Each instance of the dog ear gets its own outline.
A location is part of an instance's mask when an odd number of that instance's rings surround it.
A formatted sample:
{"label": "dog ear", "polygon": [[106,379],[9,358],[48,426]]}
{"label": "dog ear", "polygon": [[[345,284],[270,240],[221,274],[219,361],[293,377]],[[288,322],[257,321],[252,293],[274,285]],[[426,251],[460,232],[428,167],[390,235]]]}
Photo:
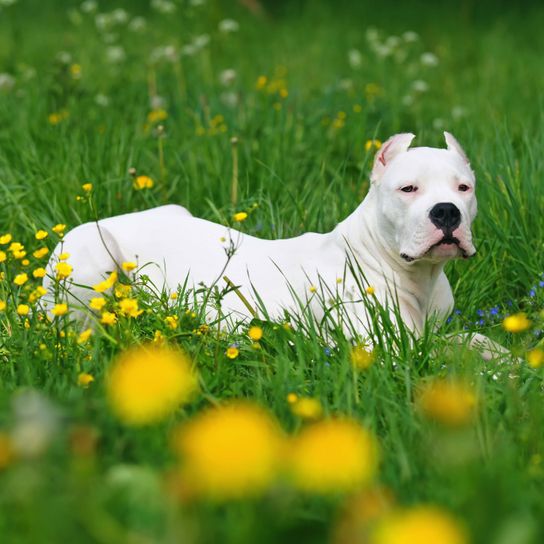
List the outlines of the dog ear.
{"label": "dog ear", "polygon": [[371,182],[377,182],[380,178],[387,165],[399,154],[407,151],[415,135],[411,133],[401,133],[390,137],[380,148],[375,157],[373,167],[370,178]]}
{"label": "dog ear", "polygon": [[453,152],[457,154],[468,164],[470,164],[469,160],[466,154],[457,140],[450,132],[444,131],[444,135],[448,150]]}

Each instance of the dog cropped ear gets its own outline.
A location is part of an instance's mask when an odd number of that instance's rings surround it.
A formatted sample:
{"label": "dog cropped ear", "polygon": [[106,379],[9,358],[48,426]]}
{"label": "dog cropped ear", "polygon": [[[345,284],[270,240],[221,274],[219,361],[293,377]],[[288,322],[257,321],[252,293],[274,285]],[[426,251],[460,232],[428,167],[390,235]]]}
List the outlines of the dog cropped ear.
{"label": "dog cropped ear", "polygon": [[387,165],[399,154],[407,151],[415,135],[411,133],[401,133],[390,137],[380,148],[375,157],[373,167],[370,178],[371,182],[375,183],[380,179]]}
{"label": "dog cropped ear", "polygon": [[469,160],[466,154],[457,140],[450,132],[444,131],[444,135],[448,150],[453,152],[457,154],[468,164],[470,164]]}

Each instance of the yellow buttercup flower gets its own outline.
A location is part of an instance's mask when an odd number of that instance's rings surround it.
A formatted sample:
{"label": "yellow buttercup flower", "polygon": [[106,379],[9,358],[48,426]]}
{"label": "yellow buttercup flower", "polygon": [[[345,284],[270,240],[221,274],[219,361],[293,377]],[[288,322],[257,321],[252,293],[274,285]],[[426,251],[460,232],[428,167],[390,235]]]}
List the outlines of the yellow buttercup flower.
{"label": "yellow buttercup flower", "polygon": [[0,311],[5,311],[5,310],[7,306],[7,304],[4,300],[0,300]]}
{"label": "yellow buttercup flower", "polygon": [[468,544],[469,540],[464,527],[448,513],[434,506],[416,506],[411,508],[397,511],[385,515],[373,531],[369,540],[369,544]]}
{"label": "yellow buttercup flower", "polygon": [[77,343],[79,344],[83,344],[87,342],[93,333],[93,329],[88,328],[80,333],[78,336]]}
{"label": "yellow buttercup flower", "polygon": [[122,284],[118,283],[115,287],[114,292],[115,297],[120,298],[126,298],[130,296],[131,292],[132,289],[130,285]]}
{"label": "yellow buttercup flower", "polygon": [[39,267],[32,272],[33,277],[37,279],[39,278],[43,278],[46,274],[46,269],[42,267]]}
{"label": "yellow buttercup flower", "polygon": [[254,341],[259,341],[263,336],[263,330],[261,327],[257,326],[253,326],[249,328],[248,333],[249,338]]}
{"label": "yellow buttercup flower", "polygon": [[233,359],[237,358],[239,354],[239,348],[233,345],[228,347],[225,353],[226,353],[226,355],[229,359]]}
{"label": "yellow buttercup flower", "polygon": [[238,212],[233,215],[233,220],[236,222],[241,222],[248,218],[248,214],[245,212]]}
{"label": "yellow buttercup flower", "polygon": [[170,316],[167,316],[164,321],[168,327],[172,329],[176,329],[178,325],[178,320],[179,322],[178,316],[174,315]]}
{"label": "yellow buttercup flower", "polygon": [[29,259],[24,259],[21,261],[21,265],[24,266],[28,266],[30,263]]}
{"label": "yellow buttercup flower", "polygon": [[127,425],[142,425],[155,423],[167,417],[181,405],[189,401],[198,388],[197,376],[192,369],[190,359],[182,351],[156,345],[148,345],[135,348],[121,354],[109,372],[106,383],[109,402],[116,416]]}
{"label": "yellow buttercup flower", "polygon": [[142,314],[144,311],[138,308],[138,300],[134,299],[126,298],[119,301],[120,312],[125,316],[135,318]]}
{"label": "yellow buttercup flower", "polygon": [[55,266],[56,273],[56,277],[58,280],[62,280],[66,279],[71,275],[73,271],[73,267],[69,264],[63,261],[59,261]]}
{"label": "yellow buttercup flower", "polygon": [[51,313],[55,316],[61,316],[65,315],[68,311],[68,305],[64,303],[58,303],[52,308]]}
{"label": "yellow buttercup flower", "polygon": [[109,326],[113,325],[117,322],[117,318],[116,314],[111,312],[106,311],[102,313],[101,318],[101,323]]}
{"label": "yellow buttercup flower", "polygon": [[538,348],[529,351],[526,356],[529,366],[536,369],[542,366],[544,362],[544,350]]}
{"label": "yellow buttercup flower", "polygon": [[375,288],[372,286],[368,286],[365,290],[366,294],[370,295],[371,296],[375,294]]}
{"label": "yellow buttercup flower", "polygon": [[106,299],[102,297],[94,297],[90,299],[89,304],[90,308],[94,310],[101,311],[107,303]]}
{"label": "yellow buttercup flower", "polygon": [[94,378],[91,374],[87,373],[80,373],[78,376],[78,385],[84,388],[88,387],[94,380]]}
{"label": "yellow buttercup flower", "polygon": [[316,420],[320,418],[323,413],[323,409],[321,404],[319,400],[314,398],[308,397],[302,397],[297,399],[291,403],[291,410],[293,414],[303,419],[312,420]]}
{"label": "yellow buttercup flower", "polygon": [[25,273],[21,273],[16,275],[13,281],[16,285],[21,286],[25,284],[28,280],[28,275]]}
{"label": "yellow buttercup flower", "polygon": [[17,251],[13,251],[13,253],[12,253],[15,259],[23,259],[26,255],[27,254],[25,250],[19,250]]}
{"label": "yellow buttercup flower", "polygon": [[30,293],[29,298],[29,303],[33,303],[40,298],[44,296],[47,292],[47,290],[42,286],[38,286]]}
{"label": "yellow buttercup flower", "polygon": [[373,350],[368,350],[365,345],[361,344],[353,346],[350,356],[352,365],[356,370],[365,370],[369,368],[374,362],[375,358],[375,354]]}
{"label": "yellow buttercup flower", "polygon": [[38,230],[35,234],[36,241],[37,240],[41,240],[45,239],[48,235],[47,231],[43,230]]}
{"label": "yellow buttercup flower", "polygon": [[525,313],[521,312],[507,317],[503,320],[503,326],[505,330],[509,332],[516,333],[522,332],[528,329],[531,325],[531,321],[527,317]]}
{"label": "yellow buttercup flower", "polygon": [[97,292],[102,293],[112,288],[117,280],[118,276],[117,272],[113,271],[108,278],[97,284],[93,285],[93,289]]}
{"label": "yellow buttercup flower", "polygon": [[17,313],[22,316],[27,315],[28,315],[30,311],[30,307],[28,305],[24,304],[19,304],[17,308]]}
{"label": "yellow buttercup flower", "polygon": [[135,178],[133,182],[133,188],[136,190],[151,189],[154,185],[154,181],[149,176],[141,175]]}
{"label": "yellow buttercup flower", "polygon": [[137,263],[131,261],[127,261],[122,263],[122,269],[126,272],[128,273],[137,268]]}
{"label": "yellow buttercup flower", "polygon": [[93,184],[91,183],[86,183],[82,185],[82,190],[87,193],[89,193],[91,192],[93,188]]}
{"label": "yellow buttercup flower", "polygon": [[37,259],[40,259],[47,255],[49,253],[49,249],[47,247],[43,247],[38,249],[33,252],[33,256]]}
{"label": "yellow buttercup flower", "polygon": [[13,253],[18,252],[24,250],[24,245],[18,242],[12,242],[9,247],[8,250],[12,252]]}
{"label": "yellow buttercup flower", "polygon": [[187,424],[181,426],[173,438],[173,447],[183,460],[182,473],[197,494],[212,499],[221,500],[253,496],[262,492],[276,479],[280,465],[280,456],[283,444],[283,436],[275,420],[263,409],[253,404],[242,402],[235,402],[204,411]]}
{"label": "yellow buttercup flower", "polygon": [[460,426],[468,423],[473,419],[477,405],[477,397],[473,388],[463,382],[443,379],[435,379],[421,386],[417,393],[416,400],[417,405],[424,415],[445,425],[452,426]]}
{"label": "yellow buttercup flower", "polygon": [[7,258],[7,254],[3,251],[0,251],[0,263],[5,262]]}
{"label": "yellow buttercup flower", "polygon": [[66,224],[62,224],[58,223],[60,224],[56,224],[51,230],[57,234],[62,234],[66,228]]}
{"label": "yellow buttercup flower", "polygon": [[376,473],[378,462],[378,453],[376,441],[373,435],[354,420],[346,419],[331,419],[315,423],[303,429],[299,435],[292,440],[289,458],[289,468],[294,485],[303,491],[320,494],[340,493],[349,492],[368,484]]}
{"label": "yellow buttercup flower", "polygon": [[70,257],[70,253],[65,252],[58,254],[58,259],[61,261],[65,261]]}
{"label": "yellow buttercup flower", "polygon": [[0,238],[0,245],[6,245],[11,242],[12,238],[12,235],[8,233],[7,234],[1,235]]}

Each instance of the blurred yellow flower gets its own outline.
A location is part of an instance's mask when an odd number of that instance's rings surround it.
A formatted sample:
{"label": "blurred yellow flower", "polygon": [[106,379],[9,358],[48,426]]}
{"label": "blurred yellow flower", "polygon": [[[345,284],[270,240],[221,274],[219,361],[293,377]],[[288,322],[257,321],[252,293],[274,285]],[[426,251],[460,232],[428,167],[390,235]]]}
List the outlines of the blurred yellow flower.
{"label": "blurred yellow flower", "polygon": [[1,235],[0,238],[0,245],[6,245],[11,242],[12,238],[12,235],[8,233],[7,234]]}
{"label": "blurred yellow flower", "polygon": [[365,290],[366,294],[369,294],[367,295],[371,296],[375,294],[375,288],[372,286],[368,286]]}
{"label": "blurred yellow flower", "polygon": [[260,76],[259,76],[256,82],[256,88],[257,90],[261,90],[265,88],[268,82],[268,80],[267,76],[263,75],[262,75]]}
{"label": "blurred yellow flower", "polygon": [[59,234],[63,233],[66,228],[66,225],[64,224],[56,224],[51,230],[57,234]]}
{"label": "blurred yellow flower", "polygon": [[168,416],[182,404],[188,402],[198,388],[198,377],[192,369],[190,360],[183,352],[171,348],[150,344],[132,349],[121,354],[116,361],[108,374],[106,383],[107,393],[111,407],[119,419],[128,425],[143,425],[157,422]]}
{"label": "blurred yellow flower", "polygon": [[113,271],[108,277],[108,278],[97,284],[93,285],[93,290],[97,292],[102,293],[112,288],[117,280],[118,276],[117,272]]}
{"label": "blurred yellow flower", "polygon": [[42,258],[46,255],[48,254],[49,250],[47,247],[43,247],[38,249],[33,252],[33,256],[37,259],[41,259]]}
{"label": "blurred yellow flower", "polygon": [[32,273],[33,277],[36,278],[43,278],[46,274],[46,269],[42,267],[38,267],[40,268],[36,268]]}
{"label": "blurred yellow flower", "polygon": [[77,341],[78,344],[83,344],[87,342],[93,333],[93,329],[89,328],[80,333],[78,336]]}
{"label": "blurred yellow flower", "polygon": [[68,305],[64,303],[58,303],[52,308],[51,313],[55,316],[61,316],[65,315],[68,311]]}
{"label": "blurred yellow flower", "polygon": [[435,506],[416,506],[411,508],[392,512],[382,518],[372,533],[369,544],[468,544],[469,540],[464,528],[452,515]]}
{"label": "blurred yellow flower", "polygon": [[316,420],[320,418],[323,413],[323,409],[321,404],[319,400],[314,398],[308,397],[301,397],[294,400],[291,404],[291,410],[293,414],[303,419],[312,420]]}
{"label": "blurred yellow flower", "polygon": [[58,124],[65,119],[69,117],[69,112],[66,110],[62,110],[58,112],[53,112],[48,115],[48,122],[52,125],[56,125]]}
{"label": "blurred yellow flower", "polygon": [[60,261],[64,261],[66,260],[70,257],[70,253],[65,252],[58,254],[58,258]]}
{"label": "blurred yellow flower", "polygon": [[78,385],[84,388],[86,388],[94,381],[94,377],[90,374],[88,373],[80,373],[78,376]]}
{"label": "blurred yellow flower", "polygon": [[233,359],[237,358],[239,354],[239,350],[237,346],[236,346],[233,345],[228,347],[225,353],[226,355],[229,359]]}
{"label": "blurred yellow flower", "polygon": [[15,252],[20,251],[24,249],[24,245],[18,242],[12,242],[9,247],[8,250],[12,252]]}
{"label": "blurred yellow flower", "polygon": [[71,75],[73,79],[79,79],[81,76],[82,69],[80,64],[75,63],[70,65],[69,70]]}
{"label": "blurred yellow flower", "polygon": [[56,274],[56,278],[59,280],[63,280],[67,278],[71,275],[73,271],[73,267],[69,264],[65,262],[61,261],[56,264],[55,267],[57,273]]}
{"label": "blurred yellow flower", "polygon": [[374,149],[379,150],[382,144],[380,140],[374,139],[370,139],[365,142],[365,151],[369,151],[374,148]]}
{"label": "blurred yellow flower", "polygon": [[106,311],[102,313],[100,322],[105,325],[113,325],[117,322],[117,318],[116,314],[111,312]]}
{"label": "blurred yellow flower", "polygon": [[4,300],[0,300],[0,311],[5,311],[5,310],[7,306],[7,304]]}
{"label": "blurred yellow flower", "polygon": [[4,251],[0,251],[0,263],[6,261],[7,257],[6,253]]}
{"label": "blurred yellow flower", "polygon": [[298,399],[298,395],[296,393],[292,392],[289,392],[286,398],[288,403],[290,404],[294,404]]}
{"label": "blurred yellow flower", "polygon": [[19,304],[17,308],[17,313],[20,315],[28,315],[29,311],[30,313],[30,308],[28,305],[24,304]]}
{"label": "blurred yellow flower", "polygon": [[94,310],[101,311],[107,303],[106,299],[102,297],[94,297],[90,299],[89,304],[90,308]]}
{"label": "blurred yellow flower", "polygon": [[133,188],[136,190],[151,189],[154,185],[153,179],[148,176],[142,175],[140,175],[135,178],[133,182]]}
{"label": "blurred yellow flower", "polygon": [[126,261],[122,263],[122,269],[126,272],[128,273],[137,268],[137,263],[130,261]]}
{"label": "blurred yellow flower", "polygon": [[293,439],[289,451],[289,467],[293,482],[301,490],[313,493],[322,494],[350,492],[369,483],[376,473],[378,462],[378,450],[376,441],[373,435],[354,420],[346,419],[331,419],[315,423],[303,429],[300,434]]}
{"label": "blurred yellow flower", "polygon": [[168,114],[166,110],[162,109],[156,109],[151,111],[150,111],[147,116],[147,121],[152,124],[162,121],[166,120],[168,116]]}
{"label": "blurred yellow flower", "polygon": [[366,370],[374,363],[375,359],[375,353],[373,350],[369,350],[364,344],[358,344],[354,346],[353,345],[350,356],[352,365],[354,369],[359,370]]}
{"label": "blurred yellow flower", "polygon": [[21,265],[24,266],[28,266],[30,263],[29,259],[24,259],[21,261]]}
{"label": "blurred yellow flower", "polygon": [[507,317],[503,320],[503,326],[506,331],[513,333],[517,333],[522,332],[528,329],[531,325],[531,321],[527,317],[525,313],[521,312]]}
{"label": "blurred yellow flower", "polygon": [[541,367],[544,362],[544,350],[539,348],[535,348],[535,349],[528,351],[526,356],[529,366],[535,369]]}
{"label": "blurred yellow flower", "polygon": [[168,327],[172,329],[176,329],[178,325],[179,318],[175,315],[170,315],[172,316],[167,316],[164,321]]}
{"label": "blurred yellow flower", "polygon": [[30,293],[29,298],[29,303],[33,303],[40,298],[44,296],[47,292],[47,291],[42,285],[38,286]]}
{"label": "blurred yellow flower", "polygon": [[91,183],[84,183],[81,187],[84,192],[89,193],[93,190],[93,184]]}
{"label": "blurred yellow flower", "polygon": [[13,281],[16,285],[21,286],[25,284],[28,280],[28,275],[25,273],[21,273],[16,275]]}
{"label": "blurred yellow flower", "polygon": [[435,379],[422,385],[416,393],[416,404],[424,415],[441,423],[448,426],[460,426],[469,423],[474,417],[477,405],[477,397],[473,388],[467,384],[460,381],[448,379]]}
{"label": "blurred yellow flower", "polygon": [[128,317],[135,318],[142,314],[144,311],[138,308],[138,300],[136,299],[126,298],[119,301],[119,305],[121,314]]}
{"label": "blurred yellow flower", "polygon": [[131,285],[128,285],[119,283],[115,286],[114,293],[115,297],[118,298],[126,298],[130,296],[132,290]]}
{"label": "blurred yellow flower", "polygon": [[258,341],[261,339],[263,335],[263,331],[261,327],[257,326],[253,326],[249,328],[248,333],[249,338],[254,341]]}
{"label": "blurred yellow flower", "polygon": [[241,222],[248,218],[248,214],[245,212],[238,212],[233,215],[233,220],[236,222]]}
{"label": "blurred yellow flower", "polygon": [[26,251],[22,250],[18,250],[20,251],[13,251],[13,253],[12,253],[15,259],[21,259],[26,256]]}
{"label": "blurred yellow flower", "polygon": [[235,402],[204,411],[187,424],[180,426],[173,438],[173,447],[183,460],[183,474],[196,493],[212,499],[228,499],[252,496],[265,490],[276,478],[280,465],[280,456],[283,444],[283,436],[275,420],[259,406],[243,402]]}
{"label": "blurred yellow flower", "polygon": [[36,241],[37,240],[41,240],[45,239],[48,235],[47,231],[43,230],[38,230],[35,234]]}

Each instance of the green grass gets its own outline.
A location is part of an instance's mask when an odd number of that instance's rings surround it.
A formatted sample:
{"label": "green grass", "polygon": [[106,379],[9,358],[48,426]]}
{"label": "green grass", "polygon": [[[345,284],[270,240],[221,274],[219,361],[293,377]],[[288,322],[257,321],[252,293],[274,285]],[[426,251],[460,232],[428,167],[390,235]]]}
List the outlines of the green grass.
{"label": "green grass", "polygon": [[[97,216],[104,217],[167,203],[180,203],[200,217],[227,224],[235,211],[252,210],[242,230],[266,238],[293,236],[306,231],[327,232],[354,209],[366,193],[372,153],[365,150],[365,141],[404,131],[417,133],[416,145],[443,146],[442,130],[453,132],[467,151],[478,179],[479,215],[474,226],[478,258],[447,265],[459,312],[437,335],[429,334],[414,345],[386,330],[378,330],[379,359],[368,371],[354,376],[349,359],[349,343],[338,334],[329,347],[310,322],[307,336],[267,322],[260,352],[254,351],[243,331],[230,336],[193,334],[202,318],[185,313],[191,306],[182,295],[174,307],[181,321],[175,333],[164,325],[164,301],[147,301],[152,311],[132,322],[95,334],[85,349],[60,333],[67,320],[50,327],[31,315],[28,329],[13,308],[29,294],[9,281],[21,266],[5,263],[6,280],[0,283],[0,299],[9,301],[7,311],[0,315],[0,434],[9,435],[22,423],[14,404],[29,387],[47,398],[60,414],[51,446],[34,459],[13,459],[0,473],[0,533],[2,542],[328,542],[348,497],[319,498],[297,494],[283,483],[258,499],[220,504],[174,502],[163,489],[174,464],[168,439],[170,429],[208,405],[229,398],[250,398],[267,407],[290,434],[305,426],[290,411],[286,398],[290,392],[319,398],[327,415],[342,414],[353,416],[377,434],[383,456],[378,477],[402,505],[437,504],[464,521],[475,544],[530,544],[544,541],[542,369],[532,369],[525,363],[484,363],[476,354],[449,346],[445,334],[465,329],[485,333],[522,355],[540,339],[544,229],[542,69],[544,10],[538,6],[464,2],[459,10],[446,5],[342,2],[272,2],[264,19],[252,15],[236,3],[208,0],[203,7],[178,6],[174,15],[159,14],[142,1],[116,4],[147,21],[146,29],[136,33],[123,23],[101,32],[76,3],[21,1],[0,11],[0,72],[13,75],[15,84],[0,86],[0,234],[9,232],[31,252],[38,246],[33,232],[64,222],[71,228]],[[105,400],[103,378],[115,354],[131,344],[152,338],[157,328],[193,356],[201,376],[202,394],[164,423],[144,429],[126,428],[116,421]],[[455,375],[471,382],[482,399],[475,422],[460,430],[448,430],[424,419],[414,407],[414,391],[424,378]],[[420,39],[394,48],[404,61],[378,57],[365,37],[370,26],[378,29],[380,42],[413,30]],[[198,54],[148,62],[155,48],[171,45],[177,50],[202,33],[211,40]],[[501,317],[522,309],[536,322],[532,330],[514,339],[500,327]],[[70,438],[81,425],[97,434],[95,455],[83,459],[74,454]],[[239,203],[231,205],[232,136],[239,137]],[[168,114],[162,138],[146,119],[159,96]],[[285,80],[288,97],[255,89],[260,75]],[[151,191],[133,191],[130,167],[156,180]],[[217,32],[217,23],[228,16],[239,22],[241,30],[228,36]],[[229,88],[221,85],[218,74],[232,67],[237,76]],[[84,182],[93,182],[92,202],[76,199]],[[87,390],[77,386],[77,376],[83,370],[96,378]],[[231,362],[223,353],[234,340],[240,343],[240,356]],[[122,46],[124,60],[108,62],[107,49]],[[434,52],[438,66],[423,66],[419,59],[424,52]],[[361,67],[350,67],[348,50],[361,51]],[[209,131],[215,115],[223,115],[226,130]],[[53,126],[47,116],[65,110],[69,116]],[[414,80],[425,81],[429,90],[417,93],[411,90]],[[73,63],[81,66],[81,78],[70,75]],[[102,2],[99,12],[110,12],[116,7]],[[71,56],[65,64],[58,55],[63,50]],[[497,306],[500,318],[489,314]]]}

